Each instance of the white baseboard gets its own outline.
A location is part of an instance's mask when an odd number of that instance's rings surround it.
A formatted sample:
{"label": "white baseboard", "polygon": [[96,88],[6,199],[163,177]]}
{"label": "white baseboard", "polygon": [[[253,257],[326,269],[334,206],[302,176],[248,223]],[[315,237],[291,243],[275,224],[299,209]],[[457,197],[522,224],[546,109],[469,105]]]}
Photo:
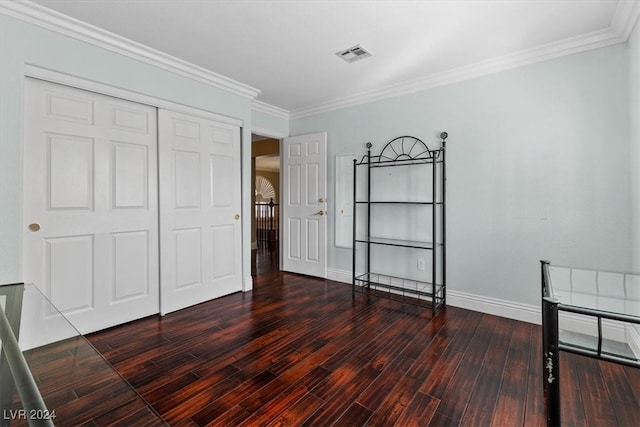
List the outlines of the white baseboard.
{"label": "white baseboard", "polygon": [[535,324],[541,324],[541,311],[539,307],[532,305],[524,304],[506,300],[482,296],[448,289],[447,292],[447,305],[484,313]]}
{"label": "white baseboard", "polygon": [[625,331],[627,340],[626,341],[637,358],[640,358],[640,325],[626,325]]}
{"label": "white baseboard", "polygon": [[340,270],[331,268],[327,268],[327,279],[340,282],[351,284],[352,282],[352,274],[350,271]]}

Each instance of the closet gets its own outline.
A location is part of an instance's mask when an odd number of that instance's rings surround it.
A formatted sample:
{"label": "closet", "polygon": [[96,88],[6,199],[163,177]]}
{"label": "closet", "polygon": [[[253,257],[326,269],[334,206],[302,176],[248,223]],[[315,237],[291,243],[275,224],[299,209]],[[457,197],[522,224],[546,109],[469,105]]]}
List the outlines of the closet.
{"label": "closet", "polygon": [[[146,103],[153,98],[145,97],[143,103],[117,97],[34,78],[25,78],[24,162],[23,167],[23,280],[37,285],[51,302],[84,334],[160,312],[165,313],[242,289],[241,250],[240,127],[237,120],[225,123],[210,119],[213,114],[176,105],[183,112],[174,112]],[[42,313],[43,322],[53,313]]]}

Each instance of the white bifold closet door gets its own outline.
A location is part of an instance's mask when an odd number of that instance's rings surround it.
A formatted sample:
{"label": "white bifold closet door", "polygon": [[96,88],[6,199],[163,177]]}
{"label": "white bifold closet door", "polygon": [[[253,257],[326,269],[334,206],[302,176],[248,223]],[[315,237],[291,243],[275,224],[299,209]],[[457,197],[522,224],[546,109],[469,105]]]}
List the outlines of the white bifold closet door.
{"label": "white bifold closet door", "polygon": [[242,290],[241,269],[241,206],[240,127],[164,110],[159,110],[160,222],[161,252],[161,313],[165,314],[201,302]]}
{"label": "white bifold closet door", "polygon": [[[84,334],[159,312],[157,140],[156,108],[77,89],[29,78],[25,83],[25,105],[23,199],[23,279],[39,287],[56,307]],[[45,339],[54,340],[54,332],[46,330],[47,319],[57,316],[49,311],[40,315],[44,324],[35,327]]]}
{"label": "white bifold closet door", "polygon": [[[80,332],[88,333],[161,312],[163,314],[241,290],[241,244],[240,127],[159,109],[154,107],[27,77],[25,81],[25,108],[23,186],[23,281],[35,284]],[[65,338],[67,333],[54,327],[59,317],[49,309],[39,308],[32,325],[24,325],[30,347]]]}

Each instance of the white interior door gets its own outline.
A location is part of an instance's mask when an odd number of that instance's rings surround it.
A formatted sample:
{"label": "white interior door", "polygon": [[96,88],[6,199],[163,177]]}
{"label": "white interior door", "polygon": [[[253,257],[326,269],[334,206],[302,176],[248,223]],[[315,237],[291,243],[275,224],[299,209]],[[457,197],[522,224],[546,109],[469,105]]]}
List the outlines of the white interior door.
{"label": "white interior door", "polygon": [[242,290],[241,257],[241,204],[240,127],[159,109],[159,135],[160,201],[161,313],[163,314],[231,293]]}
{"label": "white interior door", "polygon": [[318,277],[326,277],[327,272],[326,259],[326,236],[327,216],[326,193],[326,132],[284,138],[282,150],[282,169],[284,190],[281,197],[283,206],[283,231],[282,264],[283,270]]}
{"label": "white interior door", "polygon": [[[25,94],[23,234],[23,275],[25,282],[35,283],[60,311],[84,334],[156,313],[159,307],[158,260],[157,145],[156,108],[34,79],[26,79]],[[44,320],[53,313],[44,313]]]}

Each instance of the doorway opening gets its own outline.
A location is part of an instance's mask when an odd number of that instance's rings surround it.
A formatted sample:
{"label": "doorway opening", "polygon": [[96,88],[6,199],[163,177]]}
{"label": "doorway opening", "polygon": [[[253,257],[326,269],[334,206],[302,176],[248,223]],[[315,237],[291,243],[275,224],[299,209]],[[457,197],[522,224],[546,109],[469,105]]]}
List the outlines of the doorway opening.
{"label": "doorway opening", "polygon": [[259,273],[265,269],[279,271],[279,250],[281,237],[280,230],[280,140],[266,136],[256,134],[252,134],[252,180],[253,184],[252,199],[252,275]]}

